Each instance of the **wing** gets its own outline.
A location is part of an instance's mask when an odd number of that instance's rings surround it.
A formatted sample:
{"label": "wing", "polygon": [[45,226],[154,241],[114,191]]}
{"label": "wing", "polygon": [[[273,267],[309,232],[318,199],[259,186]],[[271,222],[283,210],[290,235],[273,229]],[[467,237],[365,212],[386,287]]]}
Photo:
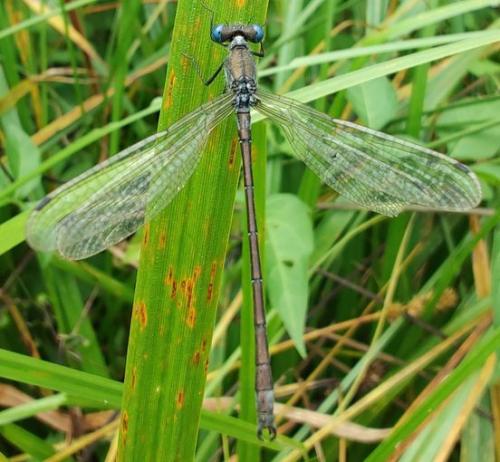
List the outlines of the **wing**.
{"label": "wing", "polygon": [[334,119],[294,100],[259,90],[256,109],[281,125],[287,138],[298,157],[328,185],[353,202],[384,215],[395,216],[407,205],[417,205],[435,209],[452,210],[467,210],[477,205],[481,199],[481,190],[477,177],[469,168],[456,160],[424,147],[345,121]]}
{"label": "wing", "polygon": [[28,218],[26,232],[28,244],[38,250],[49,251],[56,250],[66,258],[75,259],[87,258],[122,240],[134,232],[143,223],[147,209],[148,221],[165,207],[187,182],[199,162],[202,149],[211,130],[232,112],[232,95],[225,94],[193,111],[164,131],[151,136],[126,149],[55,190],[40,201]]}

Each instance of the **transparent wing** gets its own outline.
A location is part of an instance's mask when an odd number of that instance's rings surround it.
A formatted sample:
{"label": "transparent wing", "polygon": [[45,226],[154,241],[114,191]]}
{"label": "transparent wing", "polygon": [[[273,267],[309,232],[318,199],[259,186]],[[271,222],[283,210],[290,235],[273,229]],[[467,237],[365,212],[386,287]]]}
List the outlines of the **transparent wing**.
{"label": "transparent wing", "polygon": [[28,243],[35,249],[46,251],[56,250],[66,258],[77,259],[89,257],[122,240],[134,232],[144,221],[147,206],[148,221],[166,206],[186,183],[199,162],[202,149],[211,130],[232,112],[232,95],[225,94],[200,107],[180,120],[165,131],[153,135],[124,150],[103,163],[97,165],[49,194],[37,205],[28,218],[26,233]]}
{"label": "transparent wing", "polygon": [[384,215],[395,216],[407,205],[417,205],[436,209],[455,210],[467,210],[477,205],[481,199],[481,189],[477,178],[471,170],[460,162],[429,149],[349,122],[332,118],[294,100],[259,90],[257,110],[280,124],[296,155],[328,185],[353,202]]}

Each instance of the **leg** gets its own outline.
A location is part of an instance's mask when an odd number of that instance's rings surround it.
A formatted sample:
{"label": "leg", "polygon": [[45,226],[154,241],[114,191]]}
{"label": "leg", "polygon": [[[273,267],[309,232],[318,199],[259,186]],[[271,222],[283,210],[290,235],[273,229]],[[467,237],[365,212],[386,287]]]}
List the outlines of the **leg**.
{"label": "leg", "polygon": [[263,44],[261,41],[260,46],[260,50],[258,52],[252,51],[251,50],[252,55],[259,57],[264,57],[265,55]]}
{"label": "leg", "polygon": [[224,61],[223,61],[212,76],[207,80],[203,83],[207,86],[211,84],[222,70],[224,65]]}
{"label": "leg", "polygon": [[215,79],[221,71],[223,69],[224,63],[225,62],[222,62],[213,75],[207,80],[205,80],[203,76],[199,65],[194,58],[184,53],[183,52],[184,57],[185,57],[190,60],[190,61],[199,77],[206,86],[209,86]]}

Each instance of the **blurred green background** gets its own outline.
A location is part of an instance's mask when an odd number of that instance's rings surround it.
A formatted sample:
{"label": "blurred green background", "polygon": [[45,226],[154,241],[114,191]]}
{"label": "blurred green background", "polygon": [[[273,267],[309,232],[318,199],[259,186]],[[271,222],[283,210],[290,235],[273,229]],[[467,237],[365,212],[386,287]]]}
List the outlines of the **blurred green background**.
{"label": "blurred green background", "polygon": [[[237,155],[233,120],[211,141],[200,171],[180,198],[152,228],[152,242],[161,242],[161,226],[166,226],[165,260],[142,257],[138,289],[145,287],[163,301],[148,303],[149,311],[169,303],[155,288],[164,281],[175,249],[179,277],[200,262],[203,273],[200,291],[213,290],[216,297],[206,306],[198,296],[196,307],[206,329],[191,338],[179,325],[150,317],[149,338],[162,327],[168,330],[169,344],[150,352],[151,363],[161,362],[166,347],[172,356],[155,376],[142,377],[151,387],[163,379],[162,401],[173,405],[167,413],[149,394],[140,395],[129,421],[139,425],[145,439],[126,437],[122,418],[121,460],[135,460],[143,452],[146,460],[293,460],[346,461],[431,460],[492,461],[500,459],[500,391],[495,353],[500,346],[500,251],[499,212],[500,82],[498,1],[344,1],[322,0],[258,1],[190,1],[4,0],[0,7],[0,333],[0,460],[111,460],[115,455],[127,351],[146,351],[129,332],[142,233],[90,259],[76,263],[32,251],[24,241],[24,225],[29,208],[55,187],[157,130],[159,115],[163,127],[223,90],[222,77],[206,90],[195,70],[184,58],[186,54],[196,59],[204,76],[210,76],[224,57],[225,50],[210,41],[211,11],[215,22],[265,22],[265,57],[258,60],[259,86],[309,104],[323,112],[432,147],[469,165],[480,178],[484,199],[479,208],[468,214],[407,210],[394,220],[356,208],[326,187],[294,157],[279,128],[263,121],[253,125],[260,226],[265,232],[265,277],[276,401],[289,406],[276,408],[279,437],[274,443],[257,441],[254,426],[252,325],[248,292],[248,259],[244,229],[244,199],[236,168],[228,177],[212,172],[217,162],[226,166]],[[180,406],[171,381],[190,369],[189,360],[175,343],[177,338],[197,349],[202,337],[209,355],[207,382],[204,373],[187,380]],[[194,403],[183,415],[183,401]],[[189,191],[208,201],[189,199]],[[149,413],[141,411],[148,402],[154,403]],[[136,452],[126,454],[133,438]]]}

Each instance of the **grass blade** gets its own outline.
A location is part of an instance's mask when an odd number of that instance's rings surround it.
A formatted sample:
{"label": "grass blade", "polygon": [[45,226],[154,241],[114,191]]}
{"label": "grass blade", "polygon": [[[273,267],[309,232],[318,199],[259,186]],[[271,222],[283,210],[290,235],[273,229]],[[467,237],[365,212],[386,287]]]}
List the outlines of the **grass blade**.
{"label": "grass blade", "polygon": [[[239,161],[238,144],[230,141],[235,137],[234,121],[230,120],[212,134],[200,165],[190,181],[160,217],[145,227],[129,345],[118,458],[129,460],[191,460],[194,454],[210,345],[216,310],[219,287],[230,226],[235,192],[239,175]],[[194,58],[207,76],[223,58],[223,51],[209,40],[210,13],[199,4],[194,7],[186,2],[179,2],[172,40],[173,44],[164,96],[160,127],[165,127],[206,100],[208,92],[212,97],[222,91],[223,81],[219,78],[207,93],[189,59]],[[217,22],[263,22],[267,2],[241,2],[229,5],[222,1],[211,3]]]}

